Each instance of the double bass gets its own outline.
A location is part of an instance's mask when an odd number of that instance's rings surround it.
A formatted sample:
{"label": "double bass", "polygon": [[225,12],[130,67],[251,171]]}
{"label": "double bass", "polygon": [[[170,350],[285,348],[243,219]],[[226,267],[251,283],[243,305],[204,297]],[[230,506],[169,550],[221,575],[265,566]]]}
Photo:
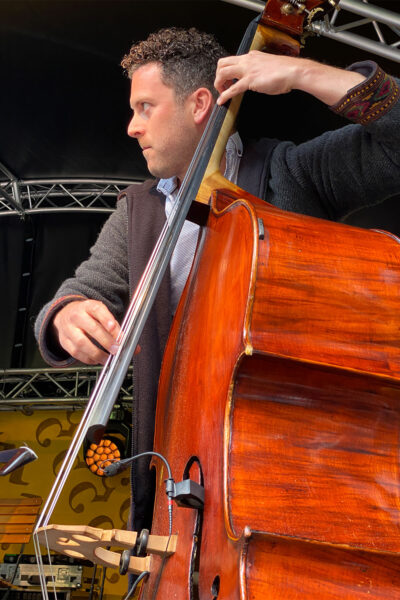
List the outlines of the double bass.
{"label": "double bass", "polygon": [[[398,408],[400,383],[399,324],[400,240],[384,232],[364,230],[282,211],[230,184],[219,173],[220,158],[233,125],[235,107],[233,102],[216,145],[209,130],[204,143],[212,147],[201,184],[185,183],[196,188],[196,201],[208,208],[191,272],[173,322],[161,370],[157,408],[153,466],[156,470],[156,493],[151,534],[142,533],[137,556],[128,556],[125,570],[142,574],[141,599],[213,600],[332,599],[400,598],[399,556]],[[299,46],[287,34],[300,35],[304,18],[309,17],[323,3],[269,0],[259,21],[251,47],[268,46],[271,50],[295,54]],[[138,537],[114,533],[96,541],[96,533],[86,530],[68,535],[64,529],[56,549],[78,548],[93,539],[93,559],[110,565],[115,557],[101,545],[133,546]],[[51,537],[53,529],[45,529],[41,538]]]}

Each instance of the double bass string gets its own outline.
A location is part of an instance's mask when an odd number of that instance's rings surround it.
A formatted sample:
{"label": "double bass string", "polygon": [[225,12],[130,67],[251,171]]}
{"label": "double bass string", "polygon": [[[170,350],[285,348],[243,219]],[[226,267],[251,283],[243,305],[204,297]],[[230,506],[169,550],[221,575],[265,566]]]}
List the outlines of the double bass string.
{"label": "double bass string", "polygon": [[[87,435],[94,435],[104,430],[134,352],[137,346],[144,326],[192,203],[196,197],[201,184],[217,139],[228,110],[227,104],[220,106],[215,105],[209,120],[178,193],[175,210],[164,226],[134,295],[122,324],[116,354],[109,356],[100,376],[47,499],[34,531],[33,538],[43,597],[48,600],[47,588],[38,538],[38,529],[47,526],[81,447]],[[249,24],[237,54],[243,54],[249,49],[257,27],[259,16]]]}
{"label": "double bass string", "polygon": [[[102,371],[55,481],[47,499],[34,531],[33,537],[43,596],[47,599],[48,595],[38,537],[38,529],[47,526],[50,520],[78,453],[90,428],[97,427],[105,418],[104,427],[107,421],[133,353],[136,347],[153,300],[160,284],[189,209],[192,196],[187,193],[183,203],[181,199],[183,195],[182,192],[171,222],[165,224],[122,324],[118,350],[114,356],[110,355]],[[108,386],[110,379],[115,395],[110,398]],[[195,192],[192,179],[189,186],[191,193]],[[200,154],[199,148],[192,162],[197,161]],[[189,185],[186,178],[185,186]],[[105,410],[103,403],[107,404]]]}

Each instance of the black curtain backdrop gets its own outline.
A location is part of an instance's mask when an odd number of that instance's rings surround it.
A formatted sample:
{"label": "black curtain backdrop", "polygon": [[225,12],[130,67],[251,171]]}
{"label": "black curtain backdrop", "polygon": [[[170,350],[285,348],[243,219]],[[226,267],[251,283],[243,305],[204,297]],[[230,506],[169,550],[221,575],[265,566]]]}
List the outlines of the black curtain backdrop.
{"label": "black curtain backdrop", "polygon": [[77,212],[63,215],[53,213],[28,216],[23,220],[18,217],[10,216],[0,218],[0,236],[1,244],[0,279],[4,292],[0,297],[1,330],[0,361],[1,368],[29,368],[46,366],[39,354],[33,334],[33,324],[40,309],[52,296],[63,281],[74,273],[75,267],[88,257],[89,249],[94,242],[105,219],[106,214],[82,213]]}

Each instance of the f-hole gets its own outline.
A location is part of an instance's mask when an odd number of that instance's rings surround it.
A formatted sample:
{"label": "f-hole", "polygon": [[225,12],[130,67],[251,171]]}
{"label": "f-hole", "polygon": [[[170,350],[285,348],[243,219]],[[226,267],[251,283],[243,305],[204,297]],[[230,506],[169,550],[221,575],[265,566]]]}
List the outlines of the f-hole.
{"label": "f-hole", "polygon": [[217,600],[219,594],[220,586],[220,578],[218,574],[214,579],[211,588],[212,600]]}
{"label": "f-hole", "polygon": [[[197,510],[193,533],[193,540],[189,574],[189,580],[190,600],[200,600],[199,591],[199,576],[201,549],[203,514],[202,510]],[[182,479],[191,479],[204,486],[203,472],[198,457],[192,456],[187,462],[184,470]]]}

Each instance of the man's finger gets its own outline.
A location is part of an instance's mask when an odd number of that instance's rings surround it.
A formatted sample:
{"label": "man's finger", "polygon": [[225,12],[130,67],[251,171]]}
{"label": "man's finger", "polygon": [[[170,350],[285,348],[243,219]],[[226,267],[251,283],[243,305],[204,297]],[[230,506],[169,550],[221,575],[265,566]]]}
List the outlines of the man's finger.
{"label": "man's finger", "polygon": [[65,334],[68,337],[72,340],[80,343],[85,339],[90,339],[95,341],[103,348],[108,351],[115,342],[117,337],[117,332],[115,329],[115,334],[108,332],[100,321],[93,316],[86,310],[75,313],[71,322],[71,328],[66,329]]}
{"label": "man's finger", "polygon": [[116,320],[104,304],[96,301],[87,301],[87,312],[94,318],[101,323],[104,329],[110,333],[115,337],[118,333],[120,328],[118,323]]}
{"label": "man's finger", "polygon": [[218,105],[224,104],[228,100],[237,95],[244,92],[249,88],[246,83],[243,79],[238,81],[233,84],[226,90],[221,93],[217,100]]}
{"label": "man's finger", "polygon": [[67,352],[74,358],[82,363],[94,365],[99,364],[105,364],[108,358],[108,354],[93,344],[84,332],[75,330],[73,339],[69,338],[64,338],[62,341],[62,345]]}

